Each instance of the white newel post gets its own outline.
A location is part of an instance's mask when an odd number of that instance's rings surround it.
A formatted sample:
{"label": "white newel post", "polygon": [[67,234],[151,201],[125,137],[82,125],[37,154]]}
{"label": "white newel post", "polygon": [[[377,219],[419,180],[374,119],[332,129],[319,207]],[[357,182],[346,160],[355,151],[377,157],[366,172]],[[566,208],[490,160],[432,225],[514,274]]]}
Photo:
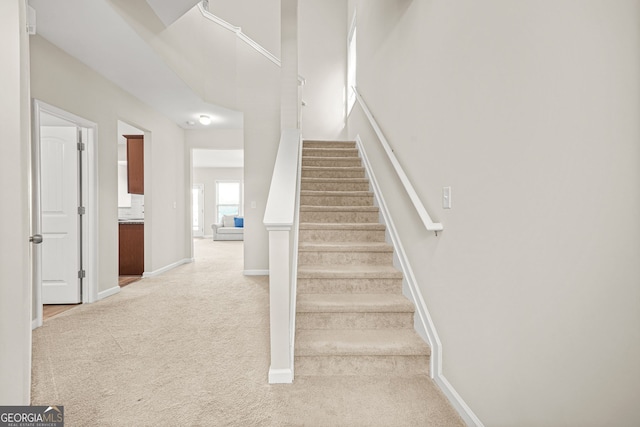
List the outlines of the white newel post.
{"label": "white newel post", "polygon": [[300,140],[300,131],[295,129],[283,131],[278,150],[263,222],[269,234],[269,271],[271,364],[269,371],[269,383],[291,383],[293,379],[292,341],[293,333],[292,293],[294,289],[295,278],[291,267],[295,265],[295,238],[291,235],[295,232],[296,212],[296,194]]}
{"label": "white newel post", "polygon": [[267,227],[269,234],[269,249],[270,325],[271,365],[269,371],[269,383],[292,383],[292,376],[290,354],[290,247],[290,235],[291,227]]}

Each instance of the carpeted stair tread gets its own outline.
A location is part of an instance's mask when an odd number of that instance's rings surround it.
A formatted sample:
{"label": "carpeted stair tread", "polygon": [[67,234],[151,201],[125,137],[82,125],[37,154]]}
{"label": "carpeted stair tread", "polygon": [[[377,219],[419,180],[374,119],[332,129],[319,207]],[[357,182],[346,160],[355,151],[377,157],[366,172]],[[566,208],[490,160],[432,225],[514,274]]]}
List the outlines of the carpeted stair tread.
{"label": "carpeted stair tread", "polygon": [[[302,160],[321,160],[329,162],[334,162],[338,164],[345,162],[345,163],[349,163],[353,162],[359,164],[360,160],[359,156],[352,157],[334,156],[305,156],[303,151]],[[303,167],[307,167],[304,164]],[[315,166],[313,165],[307,165],[310,166]]]}
{"label": "carpeted stair tread", "polygon": [[393,246],[390,245],[384,242],[339,242],[317,243],[303,243],[299,243],[299,251],[303,252],[306,251],[331,252],[393,252]]}
{"label": "carpeted stair tread", "polygon": [[364,167],[360,166],[304,166],[302,170],[315,171],[328,171],[332,172],[334,171],[338,172],[345,171],[355,171],[357,172],[364,171]]}
{"label": "carpeted stair tread", "polygon": [[323,312],[342,313],[346,312],[355,313],[397,313],[401,312],[410,313],[414,313],[414,306],[407,298],[401,295],[379,294],[302,294],[297,297],[297,313],[310,312]]}
{"label": "carpeted stair tread", "polygon": [[378,212],[380,209],[376,206],[324,206],[304,205],[300,205],[300,212]]}
{"label": "carpeted stair tread", "polygon": [[298,266],[298,278],[323,278],[327,279],[338,278],[367,279],[394,279],[403,278],[403,274],[391,265],[305,265],[303,264]]}
{"label": "carpeted stair tread", "polygon": [[296,348],[295,353],[297,357],[331,355],[369,356],[373,355],[388,356],[394,355],[405,356],[422,355],[426,356],[430,355],[430,347],[411,329],[375,329],[373,330],[299,330],[296,334]]}
{"label": "carpeted stair tread", "polygon": [[359,191],[347,190],[343,191],[337,190],[330,191],[324,190],[301,190],[300,193],[301,197],[304,196],[324,196],[337,197],[335,196],[344,197],[372,197],[373,193],[370,191]]}
{"label": "carpeted stair tread", "polygon": [[369,183],[368,179],[364,178],[328,178],[306,177],[301,178],[302,183],[308,182],[311,183]]}
{"label": "carpeted stair tread", "polygon": [[324,147],[320,148],[314,147],[303,147],[303,156],[333,157],[357,157],[359,156],[357,148],[345,147],[346,148],[338,147]]}
{"label": "carpeted stair tread", "polygon": [[334,147],[353,148],[357,147],[355,141],[337,141],[315,140],[303,140],[303,148],[330,148]]}
{"label": "carpeted stair tread", "polygon": [[359,230],[374,231],[385,230],[386,228],[385,224],[375,223],[299,223],[299,230],[347,230],[345,231],[354,230]]}

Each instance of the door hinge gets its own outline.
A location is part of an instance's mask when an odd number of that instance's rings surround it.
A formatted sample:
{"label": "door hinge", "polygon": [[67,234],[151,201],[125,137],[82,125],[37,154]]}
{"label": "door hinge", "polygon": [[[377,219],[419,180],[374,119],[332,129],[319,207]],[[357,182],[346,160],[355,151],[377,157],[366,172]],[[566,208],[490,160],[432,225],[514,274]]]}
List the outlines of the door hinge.
{"label": "door hinge", "polygon": [[85,215],[86,211],[85,207],[81,206],[79,207],[78,208],[78,215]]}
{"label": "door hinge", "polygon": [[78,151],[84,151],[86,147],[85,143],[81,142],[78,142],[77,147]]}
{"label": "door hinge", "polygon": [[85,278],[86,276],[86,272],[85,270],[82,270],[78,271],[78,278],[81,279]]}

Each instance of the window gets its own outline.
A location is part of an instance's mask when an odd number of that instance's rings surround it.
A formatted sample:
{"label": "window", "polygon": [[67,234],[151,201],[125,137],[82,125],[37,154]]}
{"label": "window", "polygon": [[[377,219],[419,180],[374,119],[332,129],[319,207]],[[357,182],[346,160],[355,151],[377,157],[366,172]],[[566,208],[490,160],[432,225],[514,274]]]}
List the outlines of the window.
{"label": "window", "polygon": [[243,212],[242,196],[243,187],[241,181],[216,181],[216,206],[217,222],[221,222],[224,215],[228,215],[241,216]]}
{"label": "window", "polygon": [[354,16],[349,34],[348,43],[347,73],[347,116],[351,112],[356,100],[356,95],[353,89],[356,85],[356,66],[357,62],[356,51],[356,16]]}

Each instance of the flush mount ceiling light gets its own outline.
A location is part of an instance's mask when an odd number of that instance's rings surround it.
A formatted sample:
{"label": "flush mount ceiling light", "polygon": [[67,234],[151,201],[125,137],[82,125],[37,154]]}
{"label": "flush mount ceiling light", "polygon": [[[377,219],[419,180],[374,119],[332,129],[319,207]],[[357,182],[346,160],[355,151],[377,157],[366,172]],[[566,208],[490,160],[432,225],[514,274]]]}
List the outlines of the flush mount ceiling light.
{"label": "flush mount ceiling light", "polygon": [[207,115],[200,115],[199,122],[203,125],[207,125],[211,124],[211,117],[210,117]]}

